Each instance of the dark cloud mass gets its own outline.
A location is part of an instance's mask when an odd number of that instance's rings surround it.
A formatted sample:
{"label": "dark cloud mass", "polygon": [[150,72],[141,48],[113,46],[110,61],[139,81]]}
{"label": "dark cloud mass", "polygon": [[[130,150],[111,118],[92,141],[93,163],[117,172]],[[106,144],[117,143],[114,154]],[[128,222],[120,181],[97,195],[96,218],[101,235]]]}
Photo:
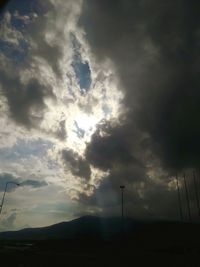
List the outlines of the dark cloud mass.
{"label": "dark cloud mass", "polygon": [[[6,189],[5,188],[7,182],[11,182],[16,183],[21,185],[19,186],[28,186],[33,188],[37,188],[49,185],[44,181],[40,181],[28,179],[28,180],[21,181],[21,178],[19,177],[14,176],[13,174],[7,173],[1,173],[0,176],[0,192],[2,192]],[[11,184],[7,187],[7,191],[10,192],[16,189],[16,185]]]}
{"label": "dark cloud mass", "polygon": [[28,186],[34,188],[38,188],[49,185],[44,181],[31,180],[27,180],[20,183],[21,186]]}
{"label": "dark cloud mass", "polygon": [[[7,173],[1,173],[0,176],[0,192],[2,192],[6,189],[5,188],[7,182],[11,182],[18,183],[19,182],[16,177],[11,174]],[[12,191],[17,187],[14,185],[10,184],[10,185],[7,189],[8,192]]]}
{"label": "dark cloud mass", "polygon": [[[199,1],[159,0],[85,0],[83,6],[82,14],[79,23],[84,29],[93,54],[99,62],[103,63],[105,59],[110,59],[114,64],[115,69],[120,81],[119,88],[124,94],[124,99],[122,105],[124,112],[118,123],[114,124],[107,122],[99,126],[86,150],[86,158],[90,164],[105,171],[109,171],[107,177],[102,180],[100,186],[89,199],[81,195],[82,200],[90,204],[99,203],[104,207],[103,211],[111,214],[119,201],[119,184],[126,184],[125,210],[127,215],[140,216],[152,216],[170,218],[178,216],[177,194],[174,183],[170,184],[176,171],[180,174],[188,168],[196,168],[200,166],[200,77],[199,73],[200,49],[200,5]],[[193,211],[195,212],[194,193],[191,197]],[[191,178],[188,174],[188,180],[192,183]],[[180,176],[180,184],[184,183]],[[111,210],[108,205],[113,205]],[[182,195],[183,200],[186,196]]]}
{"label": "dark cloud mass", "polygon": [[84,178],[87,182],[90,178],[91,173],[90,166],[87,161],[77,154],[78,153],[66,149],[61,151],[61,160],[63,161],[64,165],[68,167],[71,171],[73,175],[83,178]]}
{"label": "dark cloud mass", "polygon": [[[155,0],[147,1],[117,0],[113,1],[99,0],[92,1],[86,0],[84,5],[80,23],[85,30],[92,49],[98,60],[110,58],[114,63],[121,80],[121,88],[125,93],[124,106],[128,107],[127,120],[130,126],[122,130],[130,132],[133,125],[140,132],[149,136],[151,149],[162,161],[164,167],[175,169],[180,169],[188,167],[196,167],[200,165],[200,123],[199,119],[200,111],[200,77],[199,73],[200,19],[199,15],[200,5],[197,1],[171,1]],[[115,133],[109,137],[110,142],[105,138],[101,139],[93,137],[95,151],[99,145],[102,141],[110,152],[109,146],[115,146]],[[127,141],[121,140],[118,144],[118,158],[128,156],[130,152],[126,151]],[[126,137],[135,142],[136,136]],[[108,156],[112,161],[113,157]],[[147,149],[144,145],[143,150]]]}
{"label": "dark cloud mass", "polygon": [[35,128],[43,117],[43,111],[45,107],[44,98],[47,97],[53,97],[53,94],[51,88],[44,85],[40,83],[37,79],[33,78],[29,80],[27,84],[22,83],[17,75],[13,73],[12,77],[3,70],[1,70],[0,75],[1,84],[0,93],[6,97],[7,103],[10,111],[10,115],[14,121],[29,128],[35,126]]}
{"label": "dark cloud mass", "polygon": [[[104,170],[112,169],[117,165],[128,165],[139,164],[138,160],[135,157],[137,153],[138,146],[131,137],[135,134],[136,135],[135,129],[133,127],[130,131],[129,126],[125,125],[118,125],[112,126],[112,122],[106,122],[103,124],[101,124],[96,132],[92,137],[91,142],[87,146],[86,152],[86,156],[87,160],[91,162],[94,165]],[[135,152],[133,156],[133,151]]]}

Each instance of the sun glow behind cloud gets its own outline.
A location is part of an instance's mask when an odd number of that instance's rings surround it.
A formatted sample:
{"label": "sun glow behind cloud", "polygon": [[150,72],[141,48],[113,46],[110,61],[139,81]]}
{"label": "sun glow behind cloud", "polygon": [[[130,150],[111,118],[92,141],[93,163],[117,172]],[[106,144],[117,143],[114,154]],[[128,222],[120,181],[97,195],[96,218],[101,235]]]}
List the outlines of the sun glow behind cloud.
{"label": "sun glow behind cloud", "polygon": [[98,121],[98,119],[94,116],[88,116],[87,114],[81,113],[79,115],[78,113],[76,117],[75,118],[75,123],[77,123],[77,127],[85,132],[86,134],[90,132],[93,132],[96,125]]}
{"label": "sun glow behind cloud", "polygon": [[[107,173],[91,166],[86,166],[85,149],[100,122],[112,118],[117,118],[120,113],[120,102],[124,98],[118,87],[118,81],[112,63],[106,60],[99,64],[90,49],[84,31],[78,25],[78,21],[81,11],[81,1],[47,1],[46,8],[42,13],[31,12],[25,15],[19,11],[15,12],[15,8],[6,11],[2,24],[5,29],[0,38],[6,44],[7,50],[3,50],[5,46],[1,46],[2,52],[0,59],[1,65],[7,79],[1,79],[0,89],[6,92],[12,83],[12,87],[22,95],[16,94],[17,99],[7,98],[2,94],[0,101],[0,108],[2,127],[1,134],[0,149],[9,149],[11,155],[19,155],[14,158],[10,156],[1,160],[0,167],[1,173],[10,173],[25,180],[28,173],[31,179],[45,181],[51,185],[62,189],[69,198],[78,199],[80,194],[87,195],[92,195],[95,188],[99,186],[99,181],[104,178]],[[71,151],[75,158],[71,160],[71,165],[63,163],[59,156],[63,150]],[[19,107],[15,107],[19,116],[24,116],[24,120],[19,120],[12,108],[19,96]],[[85,172],[85,168],[90,168],[90,179],[86,180],[82,175],[81,171]],[[14,19],[17,15],[24,24],[20,28]],[[31,146],[35,146],[35,142],[38,142],[38,154],[32,152]],[[74,164],[77,169],[73,173],[69,166]],[[26,213],[26,207],[22,207],[21,215]],[[25,99],[28,103],[20,102],[20,97]],[[22,46],[21,38],[26,43],[26,47]],[[29,203],[29,210],[36,207]],[[37,100],[41,100],[41,106],[37,106]],[[23,151],[20,146],[23,139]],[[4,216],[9,216],[9,209]],[[28,97],[32,94],[33,101]],[[30,91],[30,81],[33,85]],[[36,94],[38,90],[40,99]],[[13,61],[13,52],[15,56]],[[46,143],[50,144],[44,147]]]}

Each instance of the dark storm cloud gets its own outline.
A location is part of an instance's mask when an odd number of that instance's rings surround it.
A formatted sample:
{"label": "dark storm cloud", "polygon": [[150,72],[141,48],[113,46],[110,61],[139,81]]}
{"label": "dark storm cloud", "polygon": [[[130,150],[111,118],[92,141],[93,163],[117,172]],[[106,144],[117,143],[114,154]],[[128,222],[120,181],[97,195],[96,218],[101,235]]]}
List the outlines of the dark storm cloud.
{"label": "dark storm cloud", "polygon": [[43,187],[49,185],[44,181],[29,180],[27,180],[22,182],[21,181],[20,186],[28,186],[34,188],[38,188]]}
{"label": "dark storm cloud", "polygon": [[[91,198],[81,194],[80,199],[90,205],[99,205],[103,207],[103,211],[110,214],[116,210],[119,215],[120,196],[121,198],[119,184],[126,184],[124,205],[127,216],[137,216],[171,218],[178,218],[179,214],[176,189],[172,181],[175,172],[192,167],[200,167],[200,143],[199,139],[200,133],[200,77],[199,73],[200,49],[200,5],[197,1],[131,0],[86,0],[83,5],[83,9],[80,24],[84,29],[91,48],[97,60],[102,62],[106,59],[110,59],[113,63],[120,80],[119,89],[123,91],[125,97],[123,102],[125,114],[118,125],[105,125],[102,131],[102,125],[97,130],[86,150],[86,158],[91,164],[100,169],[109,171],[108,176],[101,180],[100,186],[96,188]],[[194,216],[197,216],[194,195],[194,191],[190,196]],[[181,191],[182,202],[185,214],[187,214],[184,190]],[[193,187],[191,175],[187,177],[189,186]],[[181,185],[184,180],[180,179]]]}
{"label": "dark storm cloud", "polygon": [[[11,182],[19,184],[21,186],[28,186],[33,188],[37,188],[46,186],[48,185],[45,181],[29,180],[30,179],[23,181],[22,182],[20,177],[17,177],[9,173],[1,173],[0,176],[0,192],[2,192],[6,189],[5,188],[7,182]],[[7,186],[7,191],[10,192],[16,189],[16,185],[12,184],[9,184],[8,188]]]}
{"label": "dark storm cloud", "polygon": [[33,126],[37,126],[43,116],[43,111],[45,108],[44,97],[53,97],[53,94],[51,88],[41,84],[36,78],[32,78],[26,85],[21,82],[18,76],[13,73],[12,76],[7,74],[4,70],[0,70],[0,80],[1,86],[0,91],[6,98],[10,113],[11,118],[16,122],[29,128]]}
{"label": "dark storm cloud", "polygon": [[76,153],[71,150],[62,150],[61,155],[61,160],[63,161],[64,165],[67,165],[70,169],[73,175],[78,176],[87,180],[91,179],[90,178],[91,173],[90,166],[87,161],[87,160],[84,159]]}
{"label": "dark storm cloud", "polygon": [[[173,169],[198,166],[200,162],[200,123],[199,119],[200,113],[200,77],[199,73],[200,47],[200,3],[193,1],[135,0],[113,0],[109,1],[103,0],[86,0],[84,4],[80,24],[84,27],[92,49],[98,60],[109,58],[114,62],[121,81],[121,88],[125,93],[124,105],[129,109],[127,117],[130,127],[123,130],[130,131],[133,124],[141,132],[149,135],[151,142],[151,148],[154,153],[161,158],[164,166]],[[96,137],[93,150],[95,154],[101,141],[106,143],[107,154],[97,155],[105,158],[106,167],[110,167],[106,157],[111,152],[109,146],[114,146],[116,137],[110,137],[110,142]],[[121,139],[118,148],[118,158],[130,155]],[[136,136],[132,135],[130,140],[135,140]],[[145,145],[142,150],[145,151]]]}
{"label": "dark storm cloud", "polygon": [[[12,175],[13,174],[5,173],[1,173],[0,176],[0,192],[3,192],[5,189],[6,183],[9,182],[19,183],[18,179],[16,179],[18,178]],[[7,187],[7,191],[9,192],[15,190],[16,186],[17,185],[11,184]]]}
{"label": "dark storm cloud", "polygon": [[[165,185],[160,184],[156,184],[152,181],[148,179],[144,180],[142,185],[140,181],[134,181],[134,177],[131,177],[134,182],[131,185],[131,179],[129,184],[127,183],[125,175],[123,175],[120,182],[125,183],[126,187],[124,191],[124,213],[125,217],[130,217],[146,219],[152,219],[175,218],[175,219],[179,218],[179,212],[177,200],[177,192],[173,190],[169,191]],[[79,195],[79,200],[94,211],[96,207],[101,207],[102,216],[119,216],[121,209],[121,191],[119,185],[120,185],[118,177],[110,176],[103,179],[99,187],[95,189],[93,194],[88,197],[83,193]],[[196,206],[195,199],[191,204],[193,211],[195,217],[197,217],[195,204]],[[187,209],[185,209],[186,206],[184,202],[184,193],[182,196],[182,202],[184,209],[184,215],[187,215]]]}
{"label": "dark storm cloud", "polygon": [[100,168],[104,170],[108,170],[113,168],[119,165],[127,165],[131,164],[132,165],[136,164],[136,165],[140,164],[135,157],[133,150],[137,150],[137,145],[132,138],[135,129],[133,127],[130,131],[129,126],[128,127],[128,131],[126,131],[128,125],[119,126],[120,125],[113,127],[110,122],[106,122],[97,128],[99,129],[93,134],[91,142],[87,145],[86,154],[86,159],[90,162],[95,166]]}

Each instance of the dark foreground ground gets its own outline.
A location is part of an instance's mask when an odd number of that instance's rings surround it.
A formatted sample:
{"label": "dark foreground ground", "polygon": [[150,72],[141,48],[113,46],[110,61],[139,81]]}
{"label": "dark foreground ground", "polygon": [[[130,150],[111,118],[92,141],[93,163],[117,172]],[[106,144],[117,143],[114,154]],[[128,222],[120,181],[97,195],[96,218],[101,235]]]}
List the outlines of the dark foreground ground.
{"label": "dark foreground ground", "polygon": [[36,241],[30,240],[0,241],[0,266],[6,267],[7,266],[21,267],[26,266],[34,267],[51,266],[106,266],[193,266],[200,266],[200,229],[199,225],[170,226],[166,225],[152,225],[140,229],[134,233],[129,234],[123,238],[122,237],[111,240],[102,240],[93,238],[87,239],[86,237],[74,240],[41,240]]}

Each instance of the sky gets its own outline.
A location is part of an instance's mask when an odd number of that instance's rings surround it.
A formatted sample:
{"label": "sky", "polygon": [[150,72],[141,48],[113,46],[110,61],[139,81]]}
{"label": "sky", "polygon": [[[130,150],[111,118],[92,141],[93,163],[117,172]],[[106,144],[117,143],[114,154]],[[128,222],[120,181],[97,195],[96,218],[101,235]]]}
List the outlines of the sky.
{"label": "sky", "polygon": [[[193,220],[198,220],[195,193],[195,189],[200,188],[200,178],[198,170],[200,166],[200,124],[199,120],[200,110],[199,70],[200,50],[200,4],[193,0],[187,1],[173,0],[45,0],[11,0],[1,9],[0,16],[0,192],[2,197],[7,181],[20,183],[20,187],[9,183],[1,216],[0,231],[43,226],[70,220],[85,215],[110,216],[120,216],[121,198],[120,185],[125,185],[124,196],[124,216],[144,220],[155,220],[160,219],[179,220],[179,211],[176,182],[176,173],[178,175],[184,219],[188,220],[183,175],[185,174],[188,187]],[[193,182],[193,171],[195,169],[196,187]]]}

